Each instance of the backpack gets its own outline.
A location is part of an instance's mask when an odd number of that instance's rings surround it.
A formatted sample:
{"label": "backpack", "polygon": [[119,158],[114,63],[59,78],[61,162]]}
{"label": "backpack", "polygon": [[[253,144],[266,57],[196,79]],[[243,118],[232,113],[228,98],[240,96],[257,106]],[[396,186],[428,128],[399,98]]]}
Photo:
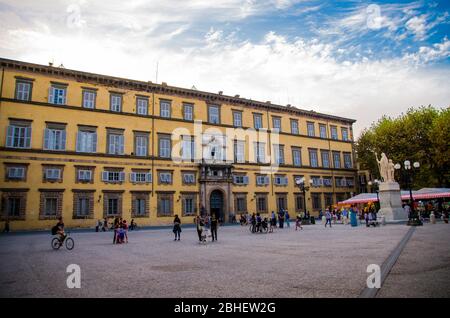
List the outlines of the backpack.
{"label": "backpack", "polygon": [[56,225],[52,227],[51,232],[52,235],[56,235],[58,230],[58,226]]}

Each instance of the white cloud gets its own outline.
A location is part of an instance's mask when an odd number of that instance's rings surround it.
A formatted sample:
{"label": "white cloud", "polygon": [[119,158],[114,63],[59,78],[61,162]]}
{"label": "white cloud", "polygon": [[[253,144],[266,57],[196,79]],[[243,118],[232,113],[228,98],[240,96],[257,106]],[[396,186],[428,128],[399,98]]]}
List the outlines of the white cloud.
{"label": "white cloud", "polygon": [[[337,42],[314,39],[288,38],[274,32],[269,32],[259,41],[239,40],[235,33],[220,28],[212,22],[218,19],[232,21],[250,14],[260,14],[265,10],[278,10],[276,6],[285,6],[294,2],[250,1],[226,0],[213,1],[199,0],[178,2],[175,11],[173,0],[164,1],[148,6],[146,2],[136,0],[131,2],[108,2],[108,6],[98,3],[80,3],[81,19],[86,23],[80,28],[71,29],[66,27],[66,3],[55,5],[61,14],[50,15],[44,20],[38,11],[44,11],[51,7],[46,0],[34,12],[25,9],[31,2],[14,3],[15,9],[0,11],[0,56],[45,64],[54,57],[56,65],[62,62],[67,68],[144,80],[155,80],[156,63],[159,63],[159,82],[164,81],[171,85],[189,88],[195,85],[198,89],[215,92],[221,90],[228,95],[238,94],[247,98],[281,104],[290,104],[303,108],[357,119],[356,130],[358,131],[383,114],[396,115],[412,106],[433,104],[442,107],[449,106],[450,94],[447,83],[450,76],[449,68],[433,69],[423,65],[441,59],[448,58],[450,42],[446,39],[433,46],[421,48],[416,52],[397,59],[376,61],[361,57],[360,62],[348,61],[342,62],[335,58],[347,52]],[[343,21],[346,27],[355,29],[365,22],[361,15]],[[207,26],[200,30],[200,36],[191,36],[199,19]],[[23,16],[20,9],[23,5],[27,15]]]}
{"label": "white cloud", "polygon": [[427,64],[434,61],[444,59],[450,57],[450,41],[446,38],[440,43],[435,43],[432,47],[426,46],[421,46],[417,52],[409,54],[407,54],[402,58],[406,61],[414,63],[418,65],[423,64]]}
{"label": "white cloud", "polygon": [[413,33],[417,39],[422,40],[426,37],[426,33],[427,29],[426,21],[427,15],[422,15],[420,16],[416,16],[410,19],[406,22],[406,28]]}

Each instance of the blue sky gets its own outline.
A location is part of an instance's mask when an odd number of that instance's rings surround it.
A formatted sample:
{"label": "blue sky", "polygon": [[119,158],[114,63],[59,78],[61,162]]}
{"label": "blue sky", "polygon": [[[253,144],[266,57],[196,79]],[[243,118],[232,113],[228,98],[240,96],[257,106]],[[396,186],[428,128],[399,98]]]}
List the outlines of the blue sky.
{"label": "blue sky", "polygon": [[319,1],[297,0],[167,0],[163,1],[131,0],[92,1],[86,0],[0,0],[0,56],[44,64],[50,61],[68,68],[144,80],[156,81],[156,65],[158,65],[158,82],[164,81],[171,85],[217,92],[222,91],[228,95],[239,94],[244,97],[281,104],[289,103],[297,107],[354,118],[358,120],[355,126],[357,132],[384,114],[396,116],[410,107],[431,104],[440,107],[450,107],[449,81],[450,75],[450,1]]}

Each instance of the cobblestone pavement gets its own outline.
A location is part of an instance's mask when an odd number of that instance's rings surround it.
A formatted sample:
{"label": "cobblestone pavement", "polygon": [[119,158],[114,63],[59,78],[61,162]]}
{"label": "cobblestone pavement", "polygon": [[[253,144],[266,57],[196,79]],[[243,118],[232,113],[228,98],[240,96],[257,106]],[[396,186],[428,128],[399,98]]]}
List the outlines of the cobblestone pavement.
{"label": "cobblestone pavement", "polygon": [[[0,297],[312,297],[357,297],[365,287],[367,275],[366,267],[373,263],[381,265],[408,230],[407,225],[388,225],[377,228],[355,227],[336,225],[329,229],[318,224],[306,226],[303,231],[295,231],[293,227],[286,229],[278,229],[273,234],[250,234],[248,227],[228,226],[219,229],[219,241],[202,245],[198,243],[195,228],[183,228],[181,241],[174,242],[170,229],[142,230],[129,233],[129,244],[112,245],[112,232],[100,233],[72,233],[75,243],[75,249],[71,251],[64,249],[53,251],[50,246],[50,235],[43,233],[0,235]],[[444,272],[435,272],[440,277],[448,278],[448,237],[450,226],[443,224],[423,226],[424,231],[427,227],[434,228],[426,233],[428,239],[434,237],[435,229],[440,229],[439,239],[446,238],[446,247],[432,253],[447,252],[441,258],[447,262]],[[69,289],[66,285],[67,274],[66,269],[69,264],[78,264],[81,268],[81,289]]]}
{"label": "cobblestone pavement", "polygon": [[421,227],[417,227],[413,235],[392,269],[383,286],[378,293],[376,297],[450,297],[450,226],[447,224],[439,224],[435,225],[428,225]]}

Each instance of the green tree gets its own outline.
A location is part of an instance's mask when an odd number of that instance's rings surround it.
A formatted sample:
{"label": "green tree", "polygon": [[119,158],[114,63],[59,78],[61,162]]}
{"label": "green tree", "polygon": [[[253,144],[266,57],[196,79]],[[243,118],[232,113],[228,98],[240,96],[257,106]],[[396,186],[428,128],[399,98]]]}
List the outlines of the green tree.
{"label": "green tree", "polygon": [[[396,163],[402,163],[406,160],[413,162],[418,161],[421,165],[419,170],[414,174],[413,188],[430,187],[447,187],[449,182],[449,166],[450,156],[449,152],[450,124],[449,109],[440,110],[428,105],[428,107],[412,108],[405,113],[396,118],[384,116],[368,128],[363,131],[356,144],[356,149],[361,169],[369,169],[374,176],[380,178],[374,152],[379,154],[383,152]],[[404,188],[405,181],[397,175],[397,179]]]}

